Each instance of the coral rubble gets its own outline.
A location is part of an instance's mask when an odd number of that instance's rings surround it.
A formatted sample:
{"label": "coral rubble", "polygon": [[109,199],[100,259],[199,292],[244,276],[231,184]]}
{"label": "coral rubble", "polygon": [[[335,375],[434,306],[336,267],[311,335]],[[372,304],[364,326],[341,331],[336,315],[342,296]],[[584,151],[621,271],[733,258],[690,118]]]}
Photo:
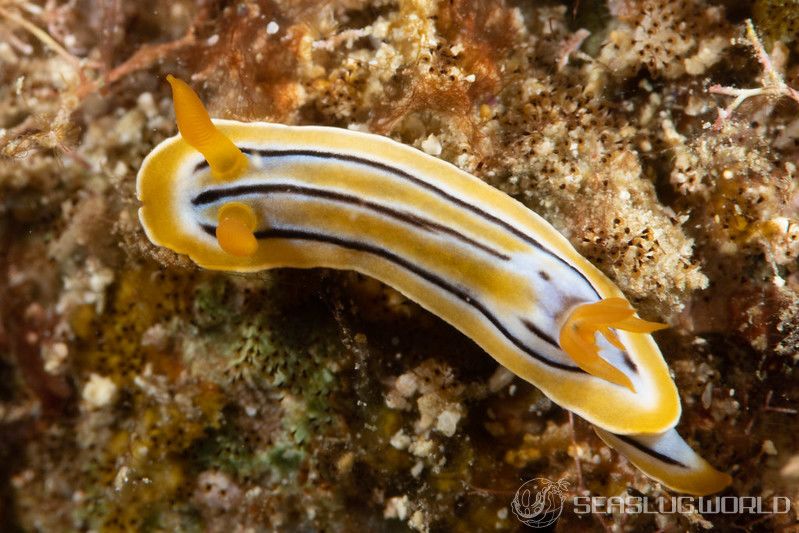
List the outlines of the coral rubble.
{"label": "coral rubble", "polygon": [[[685,414],[680,429],[697,449],[735,477],[729,495],[789,497],[794,510],[765,519],[774,529],[796,527],[799,327],[799,123],[798,3],[786,0],[758,0],[747,6],[722,0],[534,2],[503,0],[277,0],[144,2],[2,0],[0,9],[0,337],[0,530],[229,530],[323,530],[512,531],[523,527],[509,511],[514,492],[527,478],[569,479],[572,494],[657,496],[668,493],[609,450],[587,427],[497,365],[468,340],[392,290],[357,274],[326,271],[276,271],[243,276],[200,271],[186,259],[149,243],[137,222],[134,181],[141,160],[155,144],[175,132],[166,73],[189,79],[219,117],[345,127],[387,135],[451,162],[517,198],[555,225],[580,251],[615,281],[644,316],[672,324],[656,335],[681,391]],[[576,515],[566,508],[556,527],[564,530],[747,528],[757,520],[745,515],[639,514]]]}

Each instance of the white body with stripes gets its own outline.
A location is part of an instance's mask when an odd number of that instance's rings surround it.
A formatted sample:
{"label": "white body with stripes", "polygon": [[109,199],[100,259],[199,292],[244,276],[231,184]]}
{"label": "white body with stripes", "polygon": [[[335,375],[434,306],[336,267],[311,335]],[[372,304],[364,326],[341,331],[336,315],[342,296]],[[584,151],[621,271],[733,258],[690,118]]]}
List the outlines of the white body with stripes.
{"label": "white body with stripes", "polygon": [[[559,332],[567,315],[578,305],[623,295],[616,286],[584,258],[548,223],[513,199],[454,166],[384,137],[332,128],[216,121],[216,126],[246,154],[250,165],[243,175],[225,183],[213,179],[201,155],[178,136],[164,141],[145,159],[138,177],[141,221],[150,241],[187,255],[204,268],[244,272],[279,267],[311,268],[320,267],[356,270],[385,282],[462,331],[505,367],[534,384],[556,402],[605,430],[599,436],[628,455],[646,472],[659,472],[662,480],[708,478],[706,485],[680,482],[672,485],[686,492],[699,492],[722,483],[721,475],[690,450],[673,430],[680,414],[680,401],[664,360],[650,334],[616,332],[625,349],[619,350],[597,335],[602,357],[624,373],[634,385],[634,391],[584,372],[558,345]],[[249,257],[234,257],[222,251],[214,235],[220,206],[234,201],[248,205],[257,215],[258,252]],[[661,454],[657,447],[664,442],[681,442]],[[621,440],[611,433],[632,435]]]}

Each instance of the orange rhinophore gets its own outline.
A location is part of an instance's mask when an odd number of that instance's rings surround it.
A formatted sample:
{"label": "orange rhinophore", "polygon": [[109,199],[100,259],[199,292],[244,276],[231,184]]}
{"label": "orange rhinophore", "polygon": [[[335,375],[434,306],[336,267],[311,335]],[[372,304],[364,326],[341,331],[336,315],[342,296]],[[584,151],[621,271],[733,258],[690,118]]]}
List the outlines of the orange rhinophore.
{"label": "orange rhinophore", "polygon": [[247,166],[247,159],[240,149],[214,126],[205,108],[197,95],[186,83],[168,74],[167,79],[172,88],[175,113],[179,131],[185,140],[193,147],[201,153],[210,166],[213,176],[219,180],[227,180],[234,179],[243,173]]}

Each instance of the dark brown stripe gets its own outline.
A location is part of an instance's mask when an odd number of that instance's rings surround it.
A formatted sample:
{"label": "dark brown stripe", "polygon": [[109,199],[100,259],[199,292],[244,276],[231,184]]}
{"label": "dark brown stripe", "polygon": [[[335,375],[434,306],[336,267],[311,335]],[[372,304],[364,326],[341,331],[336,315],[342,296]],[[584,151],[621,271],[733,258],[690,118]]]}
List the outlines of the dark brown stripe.
{"label": "dark brown stripe", "polygon": [[655,450],[649,448],[645,445],[637,441],[633,438],[627,435],[612,434],[618,439],[646,454],[668,464],[685,468],[688,468],[685,464],[661,453]]}
{"label": "dark brown stripe", "polygon": [[560,345],[553,338],[538,327],[531,321],[527,319],[522,319],[522,322],[527,329],[537,336],[543,340],[559,349],[560,349]]}
{"label": "dark brown stripe", "polygon": [[[293,229],[271,228],[255,232],[256,239],[281,239],[309,241],[331,244],[347,249],[366,253],[378,256],[407,270],[428,282],[451,294],[478,311],[513,344],[522,351],[540,362],[557,369],[578,373],[586,373],[578,367],[553,361],[537,353],[508,331],[496,317],[478,300],[459,287],[449,283],[440,277],[401,257],[389,251],[373,245],[344,239],[330,235]],[[203,224],[202,229],[211,236],[215,235],[216,227]]]}
{"label": "dark brown stripe", "polygon": [[288,184],[250,184],[224,188],[211,189],[202,192],[191,201],[193,205],[200,206],[233,197],[257,194],[290,194],[325,199],[369,209],[391,218],[399,220],[409,225],[430,231],[444,233],[504,261],[509,261],[510,257],[451,228],[409,212],[397,210],[371,201],[364,200],[358,197],[333,191]]}
{"label": "dark brown stripe", "polygon": [[624,362],[628,367],[631,370],[637,374],[638,369],[637,365],[630,357],[627,351],[625,350],[620,350],[622,353]]}

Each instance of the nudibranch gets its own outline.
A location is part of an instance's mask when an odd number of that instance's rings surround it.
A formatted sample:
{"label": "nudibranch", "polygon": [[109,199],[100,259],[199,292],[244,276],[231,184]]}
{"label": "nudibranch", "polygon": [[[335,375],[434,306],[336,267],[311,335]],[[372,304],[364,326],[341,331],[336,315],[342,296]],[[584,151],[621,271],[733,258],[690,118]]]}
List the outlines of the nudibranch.
{"label": "nudibranch", "polygon": [[460,330],[506,368],[536,386],[557,403],[601,428],[600,436],[649,475],[680,491],[707,494],[728,485],[730,479],[697,456],[674,430],[681,411],[678,393],[651,333],[664,325],[640,319],[619,289],[542,218],[502,192],[446,162],[382,136],[336,128],[211,120],[198,96],[185,82],[170,76],[179,135],[163,141],[144,160],[137,179],[140,221],[151,242],[188,256],[202,268],[246,273],[278,267],[347,269],[361,272],[394,288]]}

